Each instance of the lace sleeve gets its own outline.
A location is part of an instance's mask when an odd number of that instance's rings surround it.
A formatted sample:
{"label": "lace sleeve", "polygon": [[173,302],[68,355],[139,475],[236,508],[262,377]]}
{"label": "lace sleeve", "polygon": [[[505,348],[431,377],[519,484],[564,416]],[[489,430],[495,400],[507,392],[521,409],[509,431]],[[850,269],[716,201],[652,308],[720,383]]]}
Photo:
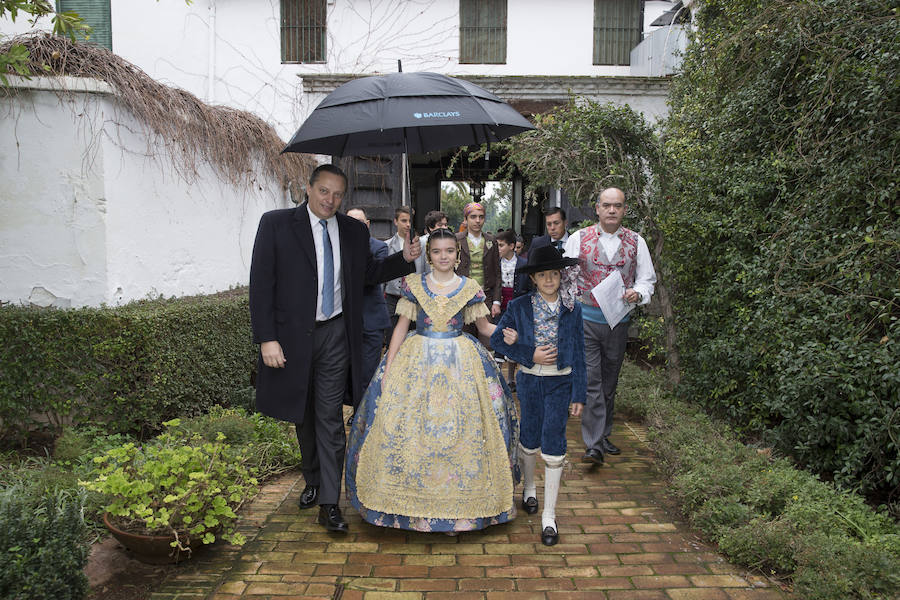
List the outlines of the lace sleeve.
{"label": "lace sleeve", "polygon": [[418,308],[416,304],[405,297],[402,297],[398,300],[395,312],[398,315],[406,317],[415,323],[417,316]]}
{"label": "lace sleeve", "polygon": [[482,301],[474,304],[467,305],[463,310],[464,323],[469,324],[474,322],[480,317],[486,317],[490,315],[490,313],[483,300],[483,293],[482,295]]}

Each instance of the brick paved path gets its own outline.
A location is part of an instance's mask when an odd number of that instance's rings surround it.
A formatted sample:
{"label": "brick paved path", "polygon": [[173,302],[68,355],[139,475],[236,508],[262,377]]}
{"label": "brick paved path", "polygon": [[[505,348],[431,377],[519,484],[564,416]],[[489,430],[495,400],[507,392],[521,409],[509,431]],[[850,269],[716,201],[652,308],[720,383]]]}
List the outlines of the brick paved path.
{"label": "brick paved path", "polygon": [[[644,441],[645,429],[632,423],[617,421],[613,439],[624,451],[600,469],[579,463],[584,447],[580,440],[580,420],[572,419],[569,425],[570,459],[560,491],[557,513],[561,539],[557,546],[545,547],[540,542],[540,513],[528,516],[521,510],[514,522],[455,537],[382,529],[363,522],[357,513],[341,505],[351,529],[348,535],[328,534],[316,522],[317,509],[300,510],[295,506],[305,482],[295,473],[267,486],[243,514],[241,529],[249,539],[243,547],[219,546],[211,548],[169,580],[152,596],[152,600],[324,599],[357,600],[557,600],[580,599],[617,600],[772,600],[786,597],[770,581],[729,564],[663,508],[664,482],[654,467],[654,457]],[[537,468],[539,501],[543,468],[539,460]]]}

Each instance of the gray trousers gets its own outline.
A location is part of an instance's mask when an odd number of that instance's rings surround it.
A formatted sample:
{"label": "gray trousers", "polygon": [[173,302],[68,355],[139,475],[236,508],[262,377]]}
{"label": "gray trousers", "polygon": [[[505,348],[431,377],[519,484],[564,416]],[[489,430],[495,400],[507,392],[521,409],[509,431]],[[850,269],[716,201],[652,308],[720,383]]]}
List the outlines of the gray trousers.
{"label": "gray trousers", "polygon": [[319,504],[339,504],[346,443],[346,437],[343,418],[343,401],[349,378],[350,354],[342,316],[315,327],[313,334],[313,350],[305,411],[303,423],[297,426],[297,434],[302,457],[301,470],[307,484],[319,487]]}
{"label": "gray trousers", "polygon": [[584,320],[585,355],[587,376],[587,385],[586,402],[581,419],[583,440],[587,449],[601,450],[600,442],[611,434],[615,395],[619,374],[625,355],[629,323],[621,322],[611,329],[609,325],[596,323]]}

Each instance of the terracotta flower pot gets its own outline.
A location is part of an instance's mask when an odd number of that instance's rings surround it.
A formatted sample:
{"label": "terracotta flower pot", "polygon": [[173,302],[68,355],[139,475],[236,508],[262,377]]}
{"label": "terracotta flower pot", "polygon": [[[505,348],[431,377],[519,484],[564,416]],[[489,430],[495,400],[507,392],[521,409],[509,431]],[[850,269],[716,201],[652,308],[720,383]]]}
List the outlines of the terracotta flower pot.
{"label": "terracotta flower pot", "polygon": [[103,517],[103,522],[117,541],[134,554],[135,558],[143,562],[151,564],[166,564],[177,563],[191,558],[197,549],[203,544],[199,538],[191,539],[186,552],[170,545],[175,540],[174,535],[147,535],[134,533],[123,530],[114,524],[109,514],[105,513]]}

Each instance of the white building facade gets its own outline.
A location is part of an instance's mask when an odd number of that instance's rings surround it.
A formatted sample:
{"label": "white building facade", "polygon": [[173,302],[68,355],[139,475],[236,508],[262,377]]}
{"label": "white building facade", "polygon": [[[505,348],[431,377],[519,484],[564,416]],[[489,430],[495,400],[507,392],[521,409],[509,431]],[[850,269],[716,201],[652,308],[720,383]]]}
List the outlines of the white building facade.
{"label": "white building facade", "polygon": [[[499,95],[524,113],[544,111],[574,94],[633,106],[652,120],[664,115],[672,52],[683,46],[681,30],[650,25],[678,2],[654,0],[207,0],[57,0],[57,10],[79,12],[96,29],[91,41],[104,45],[160,82],[189,91],[208,103],[250,111],[272,125],[283,140],[288,140],[303,120],[332,89],[353,77],[397,71],[432,71],[465,78]],[[117,304],[149,296],[211,293],[246,283],[255,225],[263,211],[292,204],[282,183],[259,176],[260,185],[237,187],[223,182],[211,165],[191,181],[182,180],[167,167],[167,149],[124,114],[112,89],[101,82],[62,82],[76,93],[64,100],[38,79],[15,84],[28,91],[0,101],[0,283],[0,301],[60,307]],[[372,173],[355,163],[348,166],[352,188],[359,191],[355,202],[370,209],[375,234],[386,238],[397,197],[397,161],[372,163]],[[417,226],[427,210],[439,207],[438,164],[433,157],[413,162],[413,194]],[[33,30],[22,14],[16,22],[0,19],[0,38]],[[521,218],[521,181],[515,182],[517,214]],[[534,219],[529,233],[537,233],[542,224]]]}
{"label": "white building facade", "polygon": [[[317,76],[350,76],[394,72],[400,59],[405,71],[432,71],[461,77],[486,76],[494,80],[525,77],[536,98],[544,84],[539,78],[600,78],[593,87],[581,85],[582,91],[603,95],[603,78],[626,78],[609,84],[620,91],[611,95],[617,99],[633,74],[656,77],[667,73],[630,63],[630,52],[647,36],[661,28],[649,25],[676,2],[660,0],[324,0],[195,0],[189,4],[181,0],[57,0],[58,8],[86,14],[97,29],[95,39],[161,82],[180,87],[213,104],[223,104],[253,112],[272,124],[283,138],[287,140],[324,95]],[[643,108],[650,118],[665,114],[664,93]],[[0,34],[27,31],[27,24],[0,21]],[[631,97],[647,96],[646,85],[638,85]],[[670,38],[672,51],[680,42]],[[313,85],[304,83],[312,75]]]}

